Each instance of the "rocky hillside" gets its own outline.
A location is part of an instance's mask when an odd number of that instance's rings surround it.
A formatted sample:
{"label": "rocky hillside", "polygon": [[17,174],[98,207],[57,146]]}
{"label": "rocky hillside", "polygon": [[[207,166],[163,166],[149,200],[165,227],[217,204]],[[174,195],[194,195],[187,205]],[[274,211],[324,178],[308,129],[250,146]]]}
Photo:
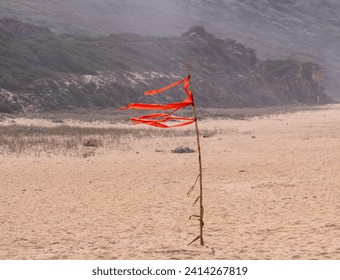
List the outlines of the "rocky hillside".
{"label": "rocky hillside", "polygon": [[245,45],[257,50],[258,56],[262,59],[293,59],[314,62],[324,66],[325,72],[325,92],[340,99],[340,26],[340,1],[336,0],[188,0],[145,0],[141,1],[129,0],[102,0],[98,1],[84,0],[2,0],[0,4],[0,18],[5,16],[16,17],[22,20],[51,28],[54,33],[70,33],[100,35],[125,32],[162,37],[167,36],[178,36],[194,25],[204,26],[207,30],[222,38],[230,37]]}
{"label": "rocky hillside", "polygon": [[[98,106],[103,107],[112,106],[117,108],[130,102],[145,101],[153,102],[155,97],[143,97],[143,91],[163,86],[186,75],[186,63],[191,62],[192,78],[196,101],[199,106],[216,107],[233,107],[266,106],[303,103],[313,104],[329,102],[330,98],[325,95],[323,85],[323,70],[318,64],[288,60],[260,60],[253,49],[248,48],[232,39],[220,39],[198,26],[190,29],[178,37],[165,37],[161,38],[131,34],[110,35],[96,38],[72,35],[56,35],[47,28],[35,26],[12,19],[7,18],[0,20],[0,111],[7,112],[19,110],[43,110]],[[183,93],[173,92],[173,94],[163,94],[157,97],[157,101],[167,102],[181,98]]]}

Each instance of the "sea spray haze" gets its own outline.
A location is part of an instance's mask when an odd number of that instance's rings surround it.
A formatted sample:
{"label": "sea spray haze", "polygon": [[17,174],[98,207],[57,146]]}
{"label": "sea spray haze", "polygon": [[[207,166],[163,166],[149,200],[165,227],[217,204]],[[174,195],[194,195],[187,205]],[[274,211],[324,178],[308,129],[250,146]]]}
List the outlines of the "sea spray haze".
{"label": "sea spray haze", "polygon": [[[47,28],[33,25],[13,19],[0,19],[1,60],[0,69],[0,108],[2,112],[66,109],[78,107],[119,107],[131,102],[154,102],[152,97],[145,97],[140,94],[151,86],[156,88],[177,81],[186,71],[185,62],[190,58],[198,105],[208,107],[252,107],[297,104],[309,104],[326,103],[332,100],[324,94],[323,68],[315,63],[292,60],[262,60],[257,57],[256,52],[232,39],[221,39],[199,26],[193,27],[177,37],[156,37],[131,34],[113,34],[96,38],[70,34],[56,35]],[[160,95],[161,102],[171,102],[180,99],[183,93],[177,91],[167,95]]]}
{"label": "sea spray haze", "polygon": [[216,0],[189,0],[185,1],[177,0],[145,0],[141,1],[127,0],[102,0],[98,1],[80,0],[62,0],[58,1],[50,0],[3,0],[0,4],[0,17],[13,17],[33,23],[49,27],[57,33],[74,33],[86,35],[107,35],[113,33],[134,33],[161,37],[168,36],[178,36],[194,25],[201,25],[221,38],[231,37],[248,46],[257,50],[259,57],[263,59],[294,59],[313,62],[323,65],[325,71],[326,93],[339,98],[340,82],[338,78],[340,74],[340,2],[335,0]]}

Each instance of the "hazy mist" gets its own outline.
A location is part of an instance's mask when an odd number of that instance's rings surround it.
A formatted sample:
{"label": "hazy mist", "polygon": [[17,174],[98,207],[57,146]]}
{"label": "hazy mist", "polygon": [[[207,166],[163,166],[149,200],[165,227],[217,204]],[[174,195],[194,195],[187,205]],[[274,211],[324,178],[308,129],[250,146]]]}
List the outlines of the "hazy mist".
{"label": "hazy mist", "polygon": [[179,35],[194,25],[202,25],[209,31],[223,38],[231,37],[255,49],[261,58],[291,58],[319,63],[325,68],[325,77],[326,93],[340,98],[340,83],[338,77],[340,73],[340,2],[333,0],[328,1],[310,0],[205,0],[145,0],[141,1],[127,0],[2,0],[0,6],[0,16],[13,16],[26,21],[50,27],[55,32],[80,33],[94,35],[117,33],[136,33],[144,35],[163,36],[172,36]]}

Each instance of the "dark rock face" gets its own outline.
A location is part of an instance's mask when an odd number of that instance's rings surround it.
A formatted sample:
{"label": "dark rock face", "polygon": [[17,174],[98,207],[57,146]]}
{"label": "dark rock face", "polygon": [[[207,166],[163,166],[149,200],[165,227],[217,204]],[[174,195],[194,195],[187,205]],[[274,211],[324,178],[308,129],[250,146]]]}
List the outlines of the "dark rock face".
{"label": "dark rock face", "polygon": [[292,103],[322,103],[331,102],[331,98],[324,94],[323,77],[323,69],[318,65],[310,63],[298,63],[294,61],[288,60],[286,61],[266,61],[266,66],[271,75],[277,79],[281,86],[284,97]]}
{"label": "dark rock face", "polygon": [[[97,38],[80,37],[68,35],[56,35],[50,32],[24,23],[1,20],[0,39],[4,47],[0,54],[0,59],[4,62],[0,67],[0,104],[5,103],[16,110],[21,107],[25,110],[38,110],[61,109],[77,107],[103,107],[112,106],[117,108],[130,102],[169,102],[183,99],[183,92],[174,90],[157,96],[146,97],[142,94],[145,90],[158,88],[177,80],[186,75],[186,63],[190,63],[195,100],[198,106],[213,107],[251,107],[296,104],[310,104],[323,103],[332,101],[324,93],[322,68],[317,64],[287,60],[283,61],[279,60],[263,61],[256,56],[256,52],[232,39],[221,40],[198,25],[193,27],[179,37],[158,38],[129,34],[113,35]],[[11,48],[16,50],[11,53]]]}

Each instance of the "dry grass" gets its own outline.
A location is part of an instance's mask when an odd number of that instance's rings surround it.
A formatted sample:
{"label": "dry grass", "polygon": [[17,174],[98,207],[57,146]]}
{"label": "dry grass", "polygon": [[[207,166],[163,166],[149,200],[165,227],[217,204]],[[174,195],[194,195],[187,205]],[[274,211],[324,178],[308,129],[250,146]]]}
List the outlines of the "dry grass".
{"label": "dry grass", "polygon": [[[169,137],[193,137],[195,133],[193,128],[185,129],[163,129],[151,128],[143,126],[132,129],[127,124],[126,128],[113,127],[90,127],[74,126],[62,124],[54,124],[55,125],[51,127],[32,125],[22,125],[16,124],[4,125],[0,125],[0,154],[18,155],[22,154],[39,156],[46,155],[82,156],[86,157],[95,155],[95,151],[99,148],[105,151],[109,150],[126,148],[128,143],[132,140],[146,138]],[[211,137],[222,134],[241,134],[245,133],[234,129],[223,130],[214,128],[210,130],[202,129],[201,136],[206,137]]]}
{"label": "dry grass", "polygon": [[[195,134],[193,128],[183,129],[174,129],[166,130],[142,126],[132,129],[127,124],[125,128],[118,127],[114,124],[121,123],[128,124],[129,116],[141,114],[137,111],[125,112],[114,112],[106,110],[96,111],[85,111],[79,110],[70,112],[37,113],[33,113],[22,115],[10,115],[4,114],[0,115],[0,154],[8,154],[15,155],[26,154],[39,156],[44,155],[56,155],[61,154],[67,156],[82,156],[86,157],[95,155],[98,148],[105,150],[119,149],[128,142],[133,139],[160,137],[191,137]],[[262,117],[268,116],[274,114],[293,112],[300,110],[313,110],[314,107],[284,107],[279,108],[216,109],[200,109],[199,115],[201,120],[209,118],[222,119],[230,118],[235,119],[248,119],[255,116]],[[206,138],[221,134],[251,134],[251,131],[239,131],[236,129],[223,130],[215,128],[200,131],[202,137]],[[29,121],[24,125],[17,122],[18,118],[24,118]],[[184,110],[184,115],[190,115],[191,110]],[[40,120],[45,120],[44,124],[39,123]]]}
{"label": "dry grass", "polygon": [[107,150],[114,149],[119,149],[122,144],[130,139],[135,139],[157,137],[161,136],[166,137],[189,136],[193,135],[193,132],[189,130],[158,130],[146,128],[136,129],[109,127],[111,128],[89,127],[82,127],[62,125],[51,127],[27,126],[14,124],[6,126],[0,126],[0,154],[27,154],[40,156],[46,154],[62,154],[66,156],[82,156],[94,155],[94,151],[98,148],[103,148]]}

